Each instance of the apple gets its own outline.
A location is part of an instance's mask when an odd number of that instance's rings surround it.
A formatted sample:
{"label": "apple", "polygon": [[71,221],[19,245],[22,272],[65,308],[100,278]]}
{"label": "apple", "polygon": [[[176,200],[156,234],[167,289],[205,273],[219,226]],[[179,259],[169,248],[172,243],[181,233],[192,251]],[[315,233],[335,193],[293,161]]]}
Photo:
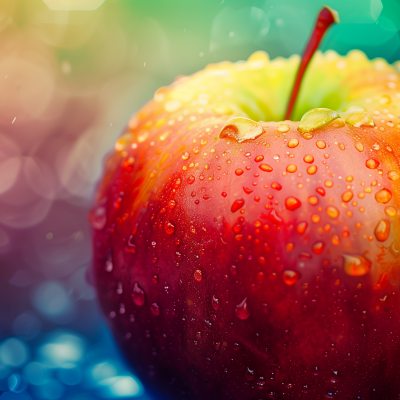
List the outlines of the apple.
{"label": "apple", "polygon": [[[400,120],[400,76],[395,67],[380,59],[368,60],[360,50],[341,56],[332,51],[315,54],[306,71],[306,67],[326,28],[334,22],[334,13],[324,7],[301,65],[299,57],[269,59],[265,52],[256,52],[246,62],[214,64],[191,76],[178,78],[171,86],[159,89],[152,100],[131,119],[124,133],[115,144],[115,151],[108,157],[90,217],[94,234],[94,271],[101,305],[119,345],[150,393],[162,394],[163,398],[211,399],[398,399],[400,392],[399,215],[400,189]],[[291,87],[298,70],[296,85]]]}

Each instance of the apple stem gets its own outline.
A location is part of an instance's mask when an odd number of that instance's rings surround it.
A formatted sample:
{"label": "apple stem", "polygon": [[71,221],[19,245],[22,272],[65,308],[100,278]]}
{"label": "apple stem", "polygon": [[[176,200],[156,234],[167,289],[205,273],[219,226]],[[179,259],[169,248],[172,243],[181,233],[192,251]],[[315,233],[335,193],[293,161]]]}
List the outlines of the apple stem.
{"label": "apple stem", "polygon": [[290,120],[291,116],[298,94],[301,85],[302,79],[311,59],[318,47],[324,35],[332,24],[339,22],[339,18],[337,12],[325,5],[320,12],[314,28],[304,52],[301,61],[288,105],[285,118],[286,120]]}

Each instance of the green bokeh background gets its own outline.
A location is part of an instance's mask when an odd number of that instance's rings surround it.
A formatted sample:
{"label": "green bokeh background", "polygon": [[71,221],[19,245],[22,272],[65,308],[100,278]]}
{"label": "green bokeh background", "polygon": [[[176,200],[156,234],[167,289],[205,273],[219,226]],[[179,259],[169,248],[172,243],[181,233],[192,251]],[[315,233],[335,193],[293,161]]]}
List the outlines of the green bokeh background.
{"label": "green bokeh background", "polygon": [[149,100],[157,87],[171,83],[177,75],[187,75],[203,68],[208,64],[225,60],[235,61],[246,59],[256,50],[262,49],[268,52],[271,58],[301,53],[319,10],[325,3],[338,11],[342,23],[333,27],[322,42],[321,50],[333,49],[342,55],[355,48],[361,49],[371,58],[382,57],[391,62],[400,59],[400,2],[396,0],[310,0],[306,1],[292,0],[159,0],[146,1],[136,0],[107,0],[95,11],[50,11],[42,0],[10,0],[15,3],[13,16],[17,29],[21,31],[34,27],[38,38],[50,49],[60,66],[65,59],[70,65],[70,72],[65,78],[70,86],[90,87],[95,90],[120,77],[120,88],[113,86],[114,106],[113,119],[118,127],[145,102]]}

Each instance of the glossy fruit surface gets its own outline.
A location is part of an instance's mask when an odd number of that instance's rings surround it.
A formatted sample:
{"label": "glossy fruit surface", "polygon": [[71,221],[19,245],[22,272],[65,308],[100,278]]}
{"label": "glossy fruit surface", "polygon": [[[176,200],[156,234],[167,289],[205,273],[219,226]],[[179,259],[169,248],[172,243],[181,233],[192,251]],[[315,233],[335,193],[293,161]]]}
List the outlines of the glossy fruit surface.
{"label": "glossy fruit surface", "polygon": [[152,100],[131,121],[109,157],[90,218],[94,231],[94,267],[101,304],[122,349],[150,390],[172,398],[207,399],[397,399],[400,393],[400,381],[399,228],[399,122],[400,98],[398,70],[381,60],[368,61],[362,53],[355,51],[343,58],[332,52],[317,55],[308,69],[293,117],[301,122],[278,121],[282,119],[299,58],[269,60],[265,53],[255,53],[247,62],[215,64],[192,76],[181,78],[169,87],[158,90]]}

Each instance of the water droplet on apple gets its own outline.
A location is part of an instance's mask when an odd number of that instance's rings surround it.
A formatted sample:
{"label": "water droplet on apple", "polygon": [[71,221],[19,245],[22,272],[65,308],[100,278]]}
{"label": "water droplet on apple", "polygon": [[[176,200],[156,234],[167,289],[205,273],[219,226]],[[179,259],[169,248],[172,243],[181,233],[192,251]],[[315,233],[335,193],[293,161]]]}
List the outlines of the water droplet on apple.
{"label": "water droplet on apple", "polygon": [[239,144],[245,140],[251,140],[256,138],[260,136],[263,132],[262,125],[250,119],[241,117],[236,117],[238,118],[233,118],[227,121],[221,130],[219,134],[219,138],[223,138],[226,137],[235,139]]}
{"label": "water droplet on apple", "polygon": [[350,125],[359,128],[357,127],[364,126],[375,126],[374,120],[373,119],[371,115],[365,112],[355,112],[347,116],[345,122]]}
{"label": "water droplet on apple", "polygon": [[270,221],[276,224],[281,224],[283,222],[282,218],[278,215],[275,209],[272,209],[269,215],[269,219],[272,220]]}
{"label": "water droplet on apple", "polygon": [[359,255],[347,254],[343,254],[344,262],[344,270],[348,275],[355,276],[361,276],[367,274],[370,270],[372,264],[370,260],[364,257]]}
{"label": "water droplet on apple", "polygon": [[296,228],[297,233],[303,235],[308,225],[307,222],[303,221],[299,223]]}
{"label": "water droplet on apple", "polygon": [[316,146],[320,149],[322,149],[326,148],[326,143],[322,140],[317,140],[316,142]]}
{"label": "water droplet on apple", "polygon": [[160,310],[158,304],[154,302],[155,303],[152,303],[150,308],[153,315],[155,316],[159,316],[160,314]]}
{"label": "water droplet on apple", "polygon": [[112,254],[111,250],[110,250],[107,255],[107,257],[105,263],[105,271],[110,272],[114,271],[113,270],[113,265]]}
{"label": "water droplet on apple", "polygon": [[237,317],[242,320],[246,320],[250,315],[251,313],[249,309],[247,301],[247,296],[241,303],[237,305],[235,310],[236,314]]}
{"label": "water droplet on apple", "polygon": [[242,208],[245,202],[244,199],[239,199],[235,200],[231,207],[231,211],[234,212],[238,211],[241,207]]}
{"label": "water droplet on apple", "polygon": [[353,192],[349,191],[347,191],[342,194],[342,198],[343,202],[349,202],[353,197]]}
{"label": "water droplet on apple", "polygon": [[299,276],[298,272],[290,270],[287,270],[283,271],[283,280],[286,285],[291,286],[296,283],[299,278]]}
{"label": "water droplet on apple", "polygon": [[310,163],[310,164],[314,162],[314,157],[311,155],[305,155],[303,159],[305,161],[303,162],[309,163]]}
{"label": "water droplet on apple", "polygon": [[286,124],[280,124],[276,129],[278,132],[285,133],[289,131],[290,129],[288,125]]}
{"label": "water droplet on apple", "polygon": [[117,285],[116,293],[119,294],[119,295],[123,293],[123,286],[121,281],[119,281],[118,280]]}
{"label": "water droplet on apple", "polygon": [[187,160],[190,156],[191,155],[187,152],[184,152],[182,156],[183,161],[184,160]]}
{"label": "water droplet on apple", "polygon": [[194,273],[194,279],[198,282],[202,281],[202,274],[201,270],[196,270]]}
{"label": "water droplet on apple", "polygon": [[285,206],[288,210],[293,211],[297,209],[301,206],[301,201],[296,198],[292,196],[290,196],[285,199]]}
{"label": "water droplet on apple", "polygon": [[272,172],[273,170],[273,169],[270,165],[266,164],[263,164],[259,165],[259,167],[262,171],[267,172]]}
{"label": "water droplet on apple", "polygon": [[302,134],[308,133],[317,130],[326,126],[333,121],[338,118],[340,118],[339,114],[332,110],[325,108],[316,108],[310,110],[304,114],[302,118],[298,127],[298,131]]}
{"label": "water droplet on apple", "polygon": [[390,226],[390,221],[384,219],[379,221],[375,228],[374,233],[375,236],[378,241],[383,242],[387,240],[390,234],[391,224]]}
{"label": "water droplet on apple", "polygon": [[244,172],[243,170],[239,168],[240,169],[236,169],[235,172],[235,174],[238,176],[242,175]]}
{"label": "water droplet on apple", "polygon": [[299,140],[297,139],[291,139],[288,143],[288,147],[290,148],[294,148],[298,146],[299,142]]}
{"label": "water droplet on apple", "polygon": [[313,252],[318,255],[322,253],[324,248],[324,244],[322,242],[318,242],[314,244],[312,248]]}
{"label": "water droplet on apple", "polygon": [[360,152],[362,152],[364,149],[364,145],[360,142],[355,142],[355,148]]}
{"label": "water droplet on apple", "polygon": [[134,285],[133,292],[131,296],[134,303],[135,304],[138,306],[143,306],[145,302],[145,295],[144,291],[140,288],[137,282],[135,282]]}
{"label": "water droplet on apple", "polygon": [[171,234],[174,233],[175,228],[174,224],[170,221],[167,221],[164,226],[164,229],[167,234]]}
{"label": "water droplet on apple", "polygon": [[250,194],[254,191],[246,187],[243,187],[244,192],[247,194]]}
{"label": "water droplet on apple", "polygon": [[286,167],[286,171],[290,173],[293,173],[297,171],[297,166],[295,164],[291,164]]}
{"label": "water droplet on apple", "polygon": [[174,200],[170,200],[168,204],[168,209],[172,210],[173,209],[174,209],[176,205],[176,201]]}
{"label": "water droplet on apple", "polygon": [[89,221],[92,227],[97,230],[101,230],[105,227],[107,220],[106,209],[105,207],[101,205],[96,205],[91,211],[89,217]]}
{"label": "water droplet on apple", "polygon": [[255,373],[253,369],[247,368],[245,375],[246,379],[250,381],[254,380],[255,376]]}
{"label": "water droplet on apple", "polygon": [[282,187],[279,183],[275,182],[274,182],[272,183],[271,184],[271,188],[275,190],[279,191],[283,188]]}
{"label": "water droplet on apple", "polygon": [[212,307],[215,308],[213,309],[217,311],[219,308],[219,302],[218,298],[217,298],[214,296],[213,295],[212,302]]}
{"label": "water droplet on apple", "polygon": [[366,162],[366,164],[367,168],[372,169],[377,169],[380,164],[380,162],[374,159],[368,159]]}
{"label": "water droplet on apple", "polygon": [[389,171],[387,175],[390,180],[395,181],[399,180],[400,178],[400,174],[399,172],[395,170],[390,170],[392,171]]}
{"label": "water droplet on apple", "polygon": [[314,175],[317,171],[317,166],[313,165],[311,167],[310,165],[307,169],[307,173],[310,175]]}
{"label": "water droplet on apple", "polygon": [[265,156],[259,155],[255,157],[255,161],[258,162],[262,162],[260,161],[264,160],[264,157]]}
{"label": "water droplet on apple", "polygon": [[385,188],[379,191],[375,194],[375,198],[378,203],[384,204],[388,203],[391,199],[392,198],[392,194],[390,190]]}
{"label": "water droplet on apple", "polygon": [[329,206],[326,208],[326,212],[329,217],[334,218],[338,218],[339,214],[339,210],[335,207],[333,206]]}
{"label": "water droplet on apple", "polygon": [[192,176],[189,176],[187,179],[187,183],[189,184],[193,184],[195,182],[195,178],[192,174]]}
{"label": "water droplet on apple", "polygon": [[389,206],[388,205],[385,209],[386,216],[387,215],[391,217],[393,217],[397,215],[397,210],[393,207]]}
{"label": "water droplet on apple", "polygon": [[324,195],[326,194],[324,189],[321,187],[317,187],[316,190],[316,192],[322,196],[326,196]]}

